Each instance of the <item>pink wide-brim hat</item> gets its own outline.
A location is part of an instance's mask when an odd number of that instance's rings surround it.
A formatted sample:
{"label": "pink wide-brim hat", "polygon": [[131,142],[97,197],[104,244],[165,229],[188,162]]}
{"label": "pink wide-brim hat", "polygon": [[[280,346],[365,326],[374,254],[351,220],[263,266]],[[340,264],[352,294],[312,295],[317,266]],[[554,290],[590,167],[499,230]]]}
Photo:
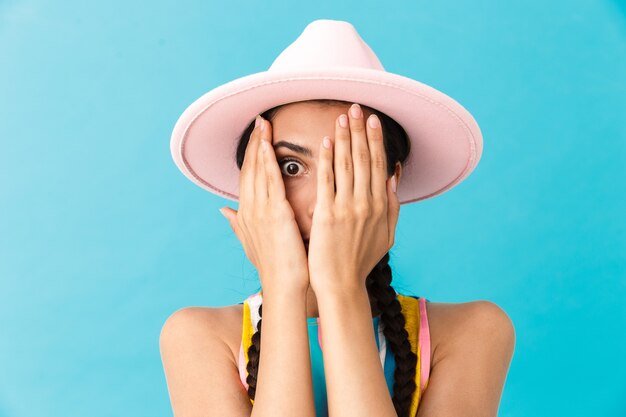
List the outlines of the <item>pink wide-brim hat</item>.
{"label": "pink wide-brim hat", "polygon": [[244,131],[257,115],[278,105],[312,99],[333,99],[362,104],[385,113],[401,125],[412,143],[409,158],[403,168],[397,194],[401,204],[416,202],[441,194],[463,181],[475,168],[482,154],[482,135],[478,125],[470,113],[454,99],[427,85],[412,79],[385,71],[378,58],[349,22],[323,19],[310,22],[296,40],[280,53],[268,70],[239,78],[217,87],[198,98],[181,115],[175,125],[170,142],[171,152],[177,166],[190,180],[206,190],[228,199],[238,201],[240,172],[235,159],[237,144]]}

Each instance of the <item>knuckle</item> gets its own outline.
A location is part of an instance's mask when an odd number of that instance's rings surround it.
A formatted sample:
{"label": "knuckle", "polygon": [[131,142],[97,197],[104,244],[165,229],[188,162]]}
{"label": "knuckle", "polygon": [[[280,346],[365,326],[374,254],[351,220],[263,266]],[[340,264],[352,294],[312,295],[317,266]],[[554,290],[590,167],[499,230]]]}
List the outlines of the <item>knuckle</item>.
{"label": "knuckle", "polygon": [[384,156],[380,154],[376,154],[374,157],[374,165],[375,169],[379,169],[380,170],[385,169],[385,165],[386,161]]}
{"label": "knuckle", "polygon": [[332,215],[332,219],[335,221],[339,222],[343,222],[352,218],[353,216],[353,210],[348,207],[344,205],[337,205]]}
{"label": "knuckle", "polygon": [[343,159],[340,164],[342,168],[345,172],[350,173],[352,172],[352,163],[351,161],[347,159]]}
{"label": "knuckle", "polygon": [[339,142],[345,142],[349,143],[351,139],[351,137],[350,132],[346,130],[348,129],[339,128],[343,130],[341,130],[337,131],[335,137],[336,135],[336,141]]}
{"label": "knuckle", "polygon": [[381,217],[385,214],[384,211],[385,206],[384,205],[382,202],[374,202],[372,205],[372,215],[377,217]]}
{"label": "knuckle", "polygon": [[358,120],[352,120],[351,124],[350,125],[350,130],[357,133],[364,132],[365,130],[364,126],[360,119]]}
{"label": "knuckle", "polygon": [[319,179],[322,183],[322,184],[326,185],[330,184],[333,180],[331,176],[328,172],[321,172],[320,175]]}
{"label": "knuckle", "polygon": [[370,159],[369,150],[360,150],[359,152],[358,150],[357,157],[359,162],[365,164],[370,162]]}
{"label": "knuckle", "polygon": [[361,202],[363,203],[359,203],[355,204],[354,211],[358,218],[369,218],[372,214],[372,208],[369,204],[365,203]]}

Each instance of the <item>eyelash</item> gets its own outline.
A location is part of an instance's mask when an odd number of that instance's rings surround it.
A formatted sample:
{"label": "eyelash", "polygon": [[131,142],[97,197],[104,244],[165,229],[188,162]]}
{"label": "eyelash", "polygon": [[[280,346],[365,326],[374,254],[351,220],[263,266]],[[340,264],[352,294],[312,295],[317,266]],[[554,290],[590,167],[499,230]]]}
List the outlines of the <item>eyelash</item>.
{"label": "eyelash", "polygon": [[290,162],[294,162],[302,166],[304,165],[299,161],[293,158],[285,157],[287,158],[283,158],[278,161],[278,164],[281,169],[281,173],[286,176],[290,178],[294,178],[304,174],[297,175],[293,175],[285,174],[282,169],[283,163]]}

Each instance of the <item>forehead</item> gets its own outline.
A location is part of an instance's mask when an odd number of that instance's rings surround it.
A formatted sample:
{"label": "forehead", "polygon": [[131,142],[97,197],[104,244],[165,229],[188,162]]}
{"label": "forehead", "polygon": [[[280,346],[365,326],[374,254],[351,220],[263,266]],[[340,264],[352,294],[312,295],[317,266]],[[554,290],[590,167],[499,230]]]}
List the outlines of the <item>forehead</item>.
{"label": "forehead", "polygon": [[[336,119],[342,114],[347,114],[352,103],[344,104],[326,104],[306,102],[298,102],[284,105],[276,112],[272,121],[273,141],[287,140],[291,142],[315,142],[320,141],[325,134],[334,137]],[[362,109],[366,118],[370,113],[367,109]]]}

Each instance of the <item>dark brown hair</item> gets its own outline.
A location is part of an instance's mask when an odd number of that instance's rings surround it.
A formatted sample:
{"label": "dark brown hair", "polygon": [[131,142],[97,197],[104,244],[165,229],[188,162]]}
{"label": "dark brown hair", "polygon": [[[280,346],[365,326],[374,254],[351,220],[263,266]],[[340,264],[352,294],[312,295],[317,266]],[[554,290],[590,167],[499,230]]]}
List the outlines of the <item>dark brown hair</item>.
{"label": "dark brown hair", "polygon": [[[392,271],[389,265],[389,253],[386,253],[365,279],[373,316],[379,316],[383,324],[383,333],[395,358],[396,366],[394,373],[393,394],[393,404],[399,417],[407,417],[409,412],[412,396],[416,388],[415,379],[417,360],[416,354],[412,352],[405,325],[405,319],[394,289],[391,285],[392,277]],[[388,177],[394,174],[396,162],[406,163],[410,150],[410,142],[404,129],[394,120],[385,114],[368,106],[360,105],[365,109],[378,116],[381,124],[387,161],[387,173]],[[260,353],[261,329],[262,320],[258,321],[258,329],[252,337],[252,343],[248,350],[248,362],[246,366],[248,373],[247,382],[249,386],[248,394],[251,399],[255,398]],[[242,166],[246,148],[251,134],[254,128],[254,119],[244,131],[239,141],[236,152],[236,160],[240,171]],[[311,103],[318,103],[324,105],[352,105],[345,101],[325,99],[305,100]],[[284,105],[279,105],[260,114],[267,120],[272,121],[278,110]],[[257,313],[262,317],[262,303]]]}

